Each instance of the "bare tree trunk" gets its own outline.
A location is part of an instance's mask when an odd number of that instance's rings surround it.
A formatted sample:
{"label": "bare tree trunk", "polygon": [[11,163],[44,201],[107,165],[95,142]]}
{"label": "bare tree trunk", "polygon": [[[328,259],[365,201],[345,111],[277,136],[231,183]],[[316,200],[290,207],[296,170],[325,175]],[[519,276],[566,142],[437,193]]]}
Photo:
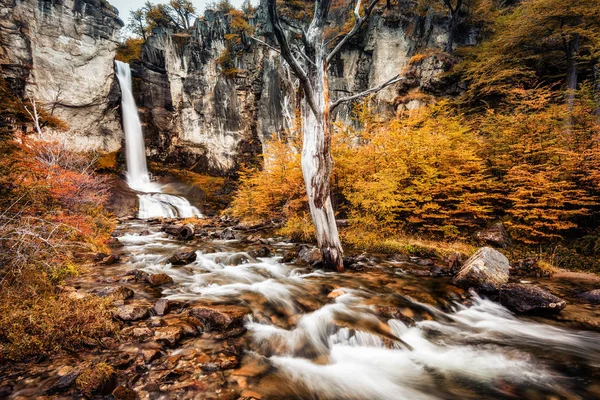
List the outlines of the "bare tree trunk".
{"label": "bare tree trunk", "polygon": [[569,113],[571,113],[574,105],[575,94],[577,87],[578,82],[577,79],[577,62],[576,57],[579,50],[579,35],[575,35],[575,37],[570,40],[567,45],[567,63],[566,84],[568,92],[567,97],[567,102]]}
{"label": "bare tree trunk", "polygon": [[305,106],[303,112],[303,136],[302,169],[308,196],[309,205],[316,232],[317,243],[322,253],[324,265],[336,269],[340,272],[344,270],[343,263],[343,252],[338,232],[330,196],[330,178],[333,166],[333,159],[331,155],[331,138],[329,128],[329,108],[327,80],[327,74],[325,69],[324,44],[320,37],[315,44],[316,59],[315,74],[313,85],[316,106],[320,115],[316,115],[310,107]]}
{"label": "bare tree trunk", "polygon": [[451,0],[444,0],[444,2],[447,7],[449,11],[450,17],[450,24],[448,32],[448,39],[444,50],[448,53],[452,52],[457,28],[458,28],[459,17],[459,13],[462,6],[462,0],[457,0],[456,4],[454,7]]}
{"label": "bare tree trunk", "polygon": [[567,67],[566,77],[567,95],[566,99],[567,111],[566,129],[567,133],[572,133],[573,121],[572,115],[575,101],[575,97],[578,83],[577,76],[577,62],[576,58],[579,50],[579,35],[575,34],[573,38],[569,40],[566,45]]}

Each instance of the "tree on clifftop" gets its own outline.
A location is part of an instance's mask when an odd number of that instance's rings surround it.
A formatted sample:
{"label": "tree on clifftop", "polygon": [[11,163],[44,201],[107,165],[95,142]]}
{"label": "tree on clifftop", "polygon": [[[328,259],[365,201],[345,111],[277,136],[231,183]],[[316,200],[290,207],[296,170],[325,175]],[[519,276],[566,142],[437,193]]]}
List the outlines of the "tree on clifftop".
{"label": "tree on clifftop", "polygon": [[317,241],[322,253],[324,266],[343,271],[343,254],[330,197],[330,178],[333,166],[331,150],[330,113],[339,105],[376,92],[402,79],[397,75],[375,87],[360,93],[341,98],[331,103],[328,85],[328,65],[331,60],[360,29],[369,16],[379,0],[373,0],[361,9],[361,0],[357,0],[353,15],[354,23],[348,32],[335,37],[337,44],[329,52],[325,33],[328,22],[331,0],[316,0],[312,20],[306,30],[286,20],[287,33],[282,26],[282,20],[277,13],[277,0],[268,0],[268,14],[281,55],[299,81],[304,95],[302,99],[302,129],[303,133],[302,168],[311,214],[315,228]]}

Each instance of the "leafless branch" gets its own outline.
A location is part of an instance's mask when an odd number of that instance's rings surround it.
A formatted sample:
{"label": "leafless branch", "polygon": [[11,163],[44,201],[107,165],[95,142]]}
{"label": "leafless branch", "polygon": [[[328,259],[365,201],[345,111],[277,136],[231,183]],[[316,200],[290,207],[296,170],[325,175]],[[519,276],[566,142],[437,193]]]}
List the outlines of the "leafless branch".
{"label": "leafless branch", "polygon": [[290,66],[290,67],[294,73],[299,79],[306,98],[307,103],[315,115],[319,115],[318,107],[316,106],[313,87],[306,73],[298,61],[293,55],[280,21],[278,15],[276,8],[276,0],[268,0],[268,12],[273,28],[274,33],[280,47],[282,56]]}
{"label": "leafless branch", "polygon": [[357,99],[379,91],[391,85],[405,79],[399,75],[396,76],[385,82],[381,84],[354,95],[341,98],[332,103],[329,110],[331,112],[340,105],[346,102],[352,101]]}
{"label": "leafless branch", "polygon": [[253,36],[249,36],[250,38],[272,50],[280,54],[281,54],[280,50],[259,39]]}
{"label": "leafless branch", "polygon": [[359,13],[360,8],[361,0],[356,0],[356,5],[354,11],[355,22],[353,27],[342,39],[336,46],[329,54],[326,59],[328,64],[333,58],[343,47],[359,30],[364,23],[369,17],[373,9],[377,4],[380,0],[372,0],[368,5],[364,7],[364,13],[362,18]]}

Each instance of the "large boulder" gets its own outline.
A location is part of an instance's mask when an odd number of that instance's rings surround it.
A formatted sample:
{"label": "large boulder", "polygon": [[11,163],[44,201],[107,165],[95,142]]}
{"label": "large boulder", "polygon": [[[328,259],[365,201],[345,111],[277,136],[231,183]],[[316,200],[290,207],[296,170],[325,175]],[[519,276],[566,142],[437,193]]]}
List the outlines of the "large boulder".
{"label": "large boulder", "polygon": [[501,253],[496,250],[489,247],[482,247],[474,255],[467,260],[453,280],[453,283],[459,286],[467,288],[473,288],[488,291],[494,291],[502,285],[508,282],[510,265],[508,259]]}
{"label": "large boulder", "polygon": [[509,236],[503,224],[501,223],[497,223],[481,231],[476,234],[476,238],[481,241],[489,245],[502,248],[506,248],[510,245],[511,241]]}
{"label": "large boulder", "polygon": [[558,297],[537,286],[512,283],[503,285],[500,289],[499,294],[499,300],[501,304],[514,311],[520,313],[558,313],[566,306],[566,302]]}
{"label": "large boulder", "polygon": [[580,294],[576,297],[578,297],[588,302],[593,303],[600,303],[600,289],[596,289],[594,290],[588,291]]}

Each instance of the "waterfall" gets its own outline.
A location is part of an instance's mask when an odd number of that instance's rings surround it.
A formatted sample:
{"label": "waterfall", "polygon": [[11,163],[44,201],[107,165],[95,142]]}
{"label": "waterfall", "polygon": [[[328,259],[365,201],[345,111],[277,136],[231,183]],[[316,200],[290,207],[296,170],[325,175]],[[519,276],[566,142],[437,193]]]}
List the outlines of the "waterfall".
{"label": "waterfall", "polygon": [[147,166],[143,133],[132,90],[132,82],[130,66],[126,63],[115,61],[115,70],[122,93],[122,109],[123,127],[125,135],[126,160],[127,168],[127,183],[131,189],[143,193],[138,195],[139,205],[138,218],[144,219],[156,217],[166,217],[170,218],[177,217],[184,218],[201,215],[198,209],[190,204],[188,200],[182,197],[162,193],[162,186],[151,181]]}

